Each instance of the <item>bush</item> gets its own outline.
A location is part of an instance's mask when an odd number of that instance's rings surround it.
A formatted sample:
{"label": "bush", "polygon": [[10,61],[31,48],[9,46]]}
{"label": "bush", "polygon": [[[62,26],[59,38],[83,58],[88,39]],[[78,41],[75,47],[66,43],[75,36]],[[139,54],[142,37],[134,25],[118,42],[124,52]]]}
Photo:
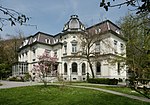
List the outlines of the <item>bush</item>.
{"label": "bush", "polygon": [[102,78],[92,78],[88,79],[88,81],[89,83],[102,84],[115,85],[119,84],[118,83],[118,80],[116,79]]}
{"label": "bush", "polygon": [[7,80],[12,81],[17,81],[22,82],[24,81],[20,78],[16,77],[12,77]]}
{"label": "bush", "polygon": [[119,78],[118,80],[119,82],[123,82],[123,79]]}
{"label": "bush", "polygon": [[24,81],[29,81],[31,79],[31,75],[29,73],[25,73],[24,78],[23,76]]}
{"label": "bush", "polygon": [[108,85],[117,85],[118,83],[118,79],[109,79],[109,81]]}
{"label": "bush", "polygon": [[148,84],[150,81],[150,79],[143,78],[140,78],[136,80],[143,84]]}

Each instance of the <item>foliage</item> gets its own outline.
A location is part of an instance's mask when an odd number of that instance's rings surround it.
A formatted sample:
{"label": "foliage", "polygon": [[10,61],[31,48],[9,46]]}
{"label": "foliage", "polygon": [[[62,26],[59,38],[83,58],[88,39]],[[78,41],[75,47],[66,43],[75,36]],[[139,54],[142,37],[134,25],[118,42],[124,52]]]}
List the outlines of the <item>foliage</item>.
{"label": "foliage", "polygon": [[11,66],[9,64],[1,63],[0,66],[0,78],[4,78],[8,77],[11,73]]}
{"label": "foliage", "polygon": [[[129,84],[133,86],[130,87],[134,87],[135,90],[141,92],[139,93],[143,93],[145,91],[143,87],[143,90],[138,90],[139,85],[146,85],[138,79],[150,79],[150,29],[149,25],[150,19],[148,14],[144,14],[134,15],[129,14],[121,20],[120,25],[125,36],[127,40],[128,40],[126,49],[127,51],[127,62],[129,70],[128,70],[130,81],[131,83]],[[148,85],[148,84],[149,83],[145,84]],[[144,95],[146,95],[145,93]]]}
{"label": "foliage", "polygon": [[10,39],[0,41],[0,47],[1,51],[0,58],[1,59],[0,64],[1,62],[11,64],[15,62],[17,62],[18,57],[17,59],[18,54],[17,56],[17,50],[20,45],[21,45],[22,39],[21,37],[16,37],[18,36],[14,37]]}
{"label": "foliage", "polygon": [[107,12],[108,10],[108,8],[111,7],[120,7],[124,5],[130,6],[134,7],[137,12],[136,11],[137,14],[142,13],[150,12],[150,1],[148,0],[125,0],[120,3],[114,4],[110,1],[113,1],[113,2],[118,0],[109,0],[109,1],[105,0],[101,0],[100,5],[100,7],[103,7]]}
{"label": "foliage", "polygon": [[0,103],[3,105],[43,105],[50,105],[48,104],[55,105],[117,105],[115,104],[122,105],[149,105],[149,103],[144,102],[124,97],[120,97],[120,96],[107,93],[99,91],[91,90],[87,89],[83,89],[66,87],[62,90],[59,86],[48,86],[44,88],[42,87],[44,86],[32,86],[28,87],[23,87],[7,89],[1,89],[0,96]]}
{"label": "foliage", "polygon": [[13,36],[13,37],[6,40],[7,39],[1,39],[0,42],[0,51],[1,49],[0,58],[0,77],[4,78],[8,78],[6,77],[10,76],[11,72],[11,70],[13,63],[17,62],[18,61],[18,57],[17,50],[21,43],[23,38],[19,35],[20,36]]}
{"label": "foliage", "polygon": [[18,11],[11,9],[1,6],[0,7],[0,15],[1,13],[0,22],[1,26],[0,27],[1,32],[3,29],[2,29],[5,24],[5,22],[10,22],[11,27],[12,26],[15,26],[16,24],[17,23],[21,25],[23,25],[29,20],[29,16],[28,18],[27,16],[23,14],[18,12]]}
{"label": "foliage", "polygon": [[128,40],[127,45],[127,63],[129,67],[130,70],[134,72],[135,79],[136,78],[150,78],[149,76],[150,70],[150,59],[149,55],[150,47],[150,29],[148,25],[150,21],[148,17],[147,16],[139,15],[135,16],[131,15],[129,15],[123,18],[122,19],[121,25],[122,31],[127,39]]}
{"label": "foliage", "polygon": [[41,79],[45,86],[46,86],[48,81],[47,81],[46,77],[48,77],[54,73],[55,71],[56,76],[57,71],[56,70],[54,71],[54,65],[56,64],[57,58],[56,56],[52,56],[47,52],[45,51],[42,55],[38,56],[38,61],[39,59],[38,64],[34,65],[33,71],[35,71],[36,77],[39,77]]}
{"label": "foliage", "polygon": [[88,79],[89,84],[90,83],[103,84],[113,85],[117,85],[118,84],[118,80],[117,79],[113,79],[103,78],[92,78]]}
{"label": "foliage", "polygon": [[29,81],[31,79],[31,75],[29,73],[25,73],[23,78],[25,82],[26,81]]}

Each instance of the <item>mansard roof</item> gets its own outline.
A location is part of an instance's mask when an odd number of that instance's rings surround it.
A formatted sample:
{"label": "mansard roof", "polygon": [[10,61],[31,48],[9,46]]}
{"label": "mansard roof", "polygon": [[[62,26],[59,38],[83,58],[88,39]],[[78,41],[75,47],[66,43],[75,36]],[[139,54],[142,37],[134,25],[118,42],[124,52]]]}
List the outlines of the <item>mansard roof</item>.
{"label": "mansard roof", "polygon": [[112,31],[116,33],[121,35],[122,34],[120,28],[121,27],[119,27],[115,24],[109,20],[105,20],[107,21],[104,21],[94,25],[87,28],[86,29],[89,33],[93,35],[94,34],[104,33],[104,32],[108,31]]}
{"label": "mansard roof", "polygon": [[23,47],[31,45],[35,43],[40,43],[50,45],[54,45],[60,43],[59,40],[60,39],[52,35],[46,33],[40,32],[35,33],[37,34],[28,37],[23,41],[21,47],[20,45],[20,49],[25,48]]}

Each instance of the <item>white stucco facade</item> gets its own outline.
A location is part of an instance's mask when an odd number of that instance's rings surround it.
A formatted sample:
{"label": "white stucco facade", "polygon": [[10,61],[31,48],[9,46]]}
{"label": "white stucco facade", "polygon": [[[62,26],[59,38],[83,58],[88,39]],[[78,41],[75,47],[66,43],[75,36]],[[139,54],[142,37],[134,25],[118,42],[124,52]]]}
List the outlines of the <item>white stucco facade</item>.
{"label": "white stucco facade", "polygon": [[[43,54],[45,50],[46,51],[53,56],[54,54],[57,56],[58,60],[58,65],[57,70],[59,74],[63,75],[63,79],[67,81],[85,81],[87,77],[87,73],[91,75],[91,71],[87,59],[83,53],[83,46],[81,46],[82,40],[81,42],[81,37],[85,31],[89,31],[89,34],[97,34],[100,36],[98,37],[103,37],[102,39],[95,42],[94,41],[92,47],[90,50],[93,54],[97,53],[100,55],[96,58],[91,56],[92,65],[94,72],[96,78],[107,78],[126,79],[126,67],[124,63],[125,62],[118,62],[114,60],[118,57],[122,58],[126,57],[126,47],[125,49],[126,42],[121,34],[120,28],[110,21],[108,20],[105,21],[97,24],[90,27],[86,28],[84,26],[80,21],[77,15],[72,15],[70,19],[64,26],[62,33],[60,33],[54,36],[45,33],[39,32],[34,35],[27,38],[24,41],[18,52],[18,61],[21,62],[25,63],[26,61],[27,66],[26,71],[33,75],[33,65],[37,63],[38,61],[38,56]],[[13,71],[13,75],[16,75],[21,74],[16,72],[22,72],[23,75],[23,72],[20,68],[18,71],[14,70]]]}

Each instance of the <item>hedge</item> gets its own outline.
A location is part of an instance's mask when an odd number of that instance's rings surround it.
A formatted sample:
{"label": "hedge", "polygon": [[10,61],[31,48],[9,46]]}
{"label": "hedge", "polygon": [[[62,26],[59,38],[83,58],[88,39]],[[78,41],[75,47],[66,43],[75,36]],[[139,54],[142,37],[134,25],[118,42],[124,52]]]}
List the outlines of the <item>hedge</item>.
{"label": "hedge", "polygon": [[118,83],[118,79],[114,79],[104,78],[90,78],[87,80],[88,82],[89,83],[102,84],[115,85],[119,84]]}

